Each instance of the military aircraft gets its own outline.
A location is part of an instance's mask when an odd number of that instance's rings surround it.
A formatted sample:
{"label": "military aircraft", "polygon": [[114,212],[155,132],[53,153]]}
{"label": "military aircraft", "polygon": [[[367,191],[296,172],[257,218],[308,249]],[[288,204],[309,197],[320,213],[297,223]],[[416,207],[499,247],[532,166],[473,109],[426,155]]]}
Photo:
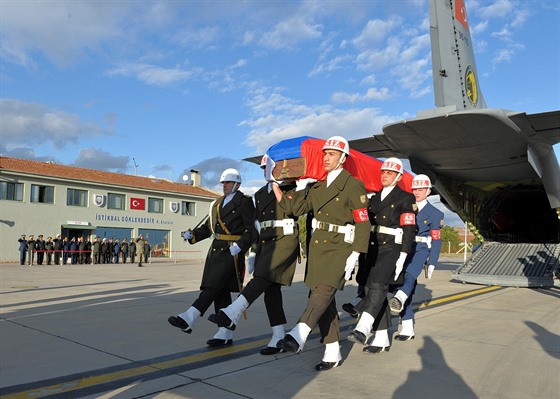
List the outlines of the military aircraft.
{"label": "military aircraft", "polygon": [[[380,133],[364,138],[350,141],[351,148],[376,158],[398,157],[409,160],[413,172],[430,176],[434,187],[433,192],[440,195],[442,203],[467,223],[470,230],[484,243],[463,266],[455,271],[452,277],[463,282],[523,287],[560,286],[560,167],[552,146],[560,142],[560,111],[530,114],[497,108],[488,108],[481,91],[464,0],[429,0],[430,33],[435,103],[436,109],[416,112],[418,117],[385,125]],[[256,163],[261,157],[245,159]]]}
{"label": "military aircraft", "polygon": [[383,133],[350,142],[351,147],[374,157],[396,156],[409,159],[413,172],[430,176],[444,204],[459,215],[484,240],[514,243],[559,243],[560,191],[560,168],[552,146],[560,141],[560,111],[531,114],[487,107],[480,87],[464,0],[430,0],[429,6],[432,55],[432,68],[436,109],[418,112],[416,118],[388,124],[383,127]]}

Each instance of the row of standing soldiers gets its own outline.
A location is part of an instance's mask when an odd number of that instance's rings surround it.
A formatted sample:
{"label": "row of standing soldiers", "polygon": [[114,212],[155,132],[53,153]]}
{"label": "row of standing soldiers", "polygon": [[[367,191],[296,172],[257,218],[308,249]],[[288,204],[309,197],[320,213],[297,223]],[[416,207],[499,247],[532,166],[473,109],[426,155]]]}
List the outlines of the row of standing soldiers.
{"label": "row of standing soldiers", "polygon": [[[124,237],[121,243],[117,238],[114,242],[112,237],[108,239],[104,238],[100,240],[97,236],[92,243],[89,238],[77,237],[67,238],[57,234],[54,238],[49,236],[45,241],[42,235],[38,235],[36,240],[32,234],[27,240],[25,234],[19,239],[20,265],[41,265],[46,261],[47,266],[52,263],[56,265],[69,263],[74,264],[98,264],[119,263],[120,257],[125,264],[129,256],[133,264],[137,254],[147,260],[150,250],[149,242],[141,237],[137,239],[131,238],[130,245]],[[141,249],[137,249],[140,245]]]}

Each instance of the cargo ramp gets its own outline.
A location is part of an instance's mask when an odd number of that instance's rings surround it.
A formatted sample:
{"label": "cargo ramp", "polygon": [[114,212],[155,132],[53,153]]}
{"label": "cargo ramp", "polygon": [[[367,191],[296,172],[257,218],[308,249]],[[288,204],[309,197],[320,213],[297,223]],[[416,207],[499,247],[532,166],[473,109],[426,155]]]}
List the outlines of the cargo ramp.
{"label": "cargo ramp", "polygon": [[560,282],[558,278],[560,274],[559,266],[560,244],[552,243],[539,244],[490,242],[483,245],[476,251],[467,262],[453,272],[453,278],[464,283],[472,283],[477,284],[522,287],[545,287],[560,286]]}

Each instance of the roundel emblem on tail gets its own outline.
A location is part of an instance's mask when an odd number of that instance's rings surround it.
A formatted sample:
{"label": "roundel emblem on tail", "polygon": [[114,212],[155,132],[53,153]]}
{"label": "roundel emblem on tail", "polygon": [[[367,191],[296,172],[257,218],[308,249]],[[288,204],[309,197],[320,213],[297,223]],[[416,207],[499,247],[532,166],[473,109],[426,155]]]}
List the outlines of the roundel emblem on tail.
{"label": "roundel emblem on tail", "polygon": [[476,108],[478,104],[478,89],[476,78],[473,67],[470,65],[468,65],[465,72],[466,92],[467,97],[472,108]]}

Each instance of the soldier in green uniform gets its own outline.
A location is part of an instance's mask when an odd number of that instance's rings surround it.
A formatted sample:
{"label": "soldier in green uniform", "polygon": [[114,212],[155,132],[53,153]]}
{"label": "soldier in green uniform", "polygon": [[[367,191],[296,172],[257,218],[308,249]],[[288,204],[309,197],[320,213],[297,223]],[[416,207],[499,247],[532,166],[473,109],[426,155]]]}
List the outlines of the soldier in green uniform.
{"label": "soldier in green uniform", "polygon": [[[249,254],[248,261],[249,272],[254,276],[235,301],[229,306],[209,316],[209,320],[221,327],[235,328],[243,312],[264,292],[264,301],[270,325],[272,329],[272,337],[267,346],[261,349],[260,354],[265,355],[272,355],[281,351],[275,344],[285,336],[284,326],[287,321],[284,313],[281,289],[282,285],[291,286],[300,250],[297,220],[293,215],[287,213],[279,207],[272,189],[272,183],[269,182],[255,193],[255,210],[254,251]],[[293,189],[294,185],[293,181],[279,186],[283,192]],[[267,157],[266,153],[261,160],[261,168],[266,169]]]}
{"label": "soldier in green uniform", "polygon": [[305,282],[311,290],[307,305],[296,326],[277,344],[278,348],[288,351],[297,352],[302,350],[309,334],[316,324],[319,324],[321,335],[325,344],[325,351],[321,362],[314,368],[319,371],[332,369],[337,366],[342,358],[339,343],[340,336],[338,315],[335,299],[336,292],[343,289],[346,281],[350,279],[360,253],[367,253],[370,225],[366,208],[367,197],[363,182],[354,178],[342,167],[350,153],[349,143],[341,136],[334,136],[327,140],[323,148],[323,159],[324,169],[328,172],[326,180],[316,183],[307,190],[298,190],[307,183],[305,178],[297,182],[298,189],[284,194],[276,183],[272,186],[280,206],[288,213],[298,215],[313,211],[314,217],[312,225],[314,229],[310,241]]}
{"label": "soldier in green uniform", "polygon": [[[196,322],[214,302],[215,313],[231,304],[231,292],[241,292],[245,266],[244,253],[251,247],[254,210],[253,199],[238,190],[241,184],[241,176],[237,170],[230,168],[223,172],[220,179],[224,195],[212,203],[208,220],[205,224],[193,230],[187,230],[184,234],[184,238],[188,240],[191,245],[210,237],[214,237],[206,258],[199,296],[187,310],[177,316],[168,317],[168,323],[190,334]],[[224,346],[233,344],[233,328],[220,327],[218,331],[213,338],[207,341],[208,346]]]}

